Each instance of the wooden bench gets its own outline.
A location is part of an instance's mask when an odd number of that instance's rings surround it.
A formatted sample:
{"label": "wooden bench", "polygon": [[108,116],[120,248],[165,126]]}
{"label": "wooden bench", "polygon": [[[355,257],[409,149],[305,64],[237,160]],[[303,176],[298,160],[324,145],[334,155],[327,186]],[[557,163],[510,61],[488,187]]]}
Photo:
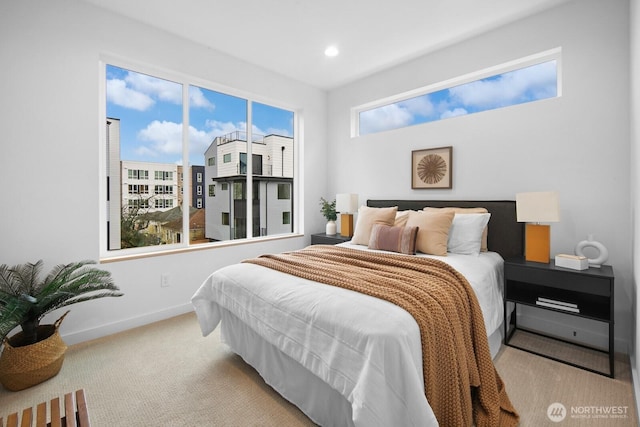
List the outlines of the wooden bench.
{"label": "wooden bench", "polygon": [[[64,397],[64,413],[61,413],[60,402],[60,398],[56,397],[50,401],[50,415],[51,421],[47,423],[47,403],[43,402],[37,405],[35,412],[35,427],[89,427],[90,423],[88,413],[84,390],[80,389],[73,393],[67,393]],[[34,408],[30,407],[23,410],[20,422],[17,412],[9,415],[6,420],[6,427],[32,427],[34,419]],[[0,417],[0,427],[4,427],[3,418]]]}

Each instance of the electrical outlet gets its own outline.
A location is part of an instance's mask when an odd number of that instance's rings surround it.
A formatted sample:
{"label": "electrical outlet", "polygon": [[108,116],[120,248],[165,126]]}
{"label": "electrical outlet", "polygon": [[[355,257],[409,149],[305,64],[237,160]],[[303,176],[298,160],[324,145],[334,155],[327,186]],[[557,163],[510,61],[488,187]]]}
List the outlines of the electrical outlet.
{"label": "electrical outlet", "polygon": [[160,286],[163,287],[169,287],[170,283],[170,276],[166,274],[162,274],[161,277],[161,282]]}

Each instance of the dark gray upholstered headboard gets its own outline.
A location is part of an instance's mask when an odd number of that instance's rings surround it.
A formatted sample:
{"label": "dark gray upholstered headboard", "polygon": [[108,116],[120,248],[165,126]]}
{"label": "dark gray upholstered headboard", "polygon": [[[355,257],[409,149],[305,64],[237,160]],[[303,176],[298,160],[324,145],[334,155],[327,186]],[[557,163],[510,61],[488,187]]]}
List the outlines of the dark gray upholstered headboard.
{"label": "dark gray upholstered headboard", "polygon": [[367,200],[367,207],[385,207],[398,206],[398,210],[421,210],[425,207],[485,207],[491,214],[488,229],[488,238],[487,243],[489,250],[499,253],[505,259],[524,256],[524,224],[516,222],[516,208],[515,201],[465,201],[443,200]]}

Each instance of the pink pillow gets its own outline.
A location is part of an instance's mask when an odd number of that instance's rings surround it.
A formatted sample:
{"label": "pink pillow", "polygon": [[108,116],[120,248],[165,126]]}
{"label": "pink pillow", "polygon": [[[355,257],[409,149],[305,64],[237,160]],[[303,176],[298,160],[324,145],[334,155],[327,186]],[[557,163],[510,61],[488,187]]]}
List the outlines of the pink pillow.
{"label": "pink pillow", "polygon": [[416,243],[418,231],[418,227],[405,227],[391,226],[380,224],[374,224],[372,228],[368,247],[371,249],[376,249],[396,252],[404,254],[413,255],[416,253]]}

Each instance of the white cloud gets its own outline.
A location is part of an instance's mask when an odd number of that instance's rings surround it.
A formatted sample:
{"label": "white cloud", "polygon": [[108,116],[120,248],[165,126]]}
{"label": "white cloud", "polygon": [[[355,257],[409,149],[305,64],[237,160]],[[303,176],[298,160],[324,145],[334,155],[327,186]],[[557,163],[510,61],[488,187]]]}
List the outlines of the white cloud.
{"label": "white cloud", "polygon": [[206,126],[209,130],[208,129],[208,134],[212,135],[212,139],[217,136],[225,135],[233,132],[237,130],[246,130],[246,123],[243,122],[236,124],[232,122],[223,122],[215,120],[206,120]]}
{"label": "white cloud", "polygon": [[537,99],[547,97],[556,91],[556,73],[555,62],[553,61],[505,73],[494,79],[488,80],[479,80],[448,89],[451,98],[465,106],[485,109],[510,105],[518,101],[530,98]]}
{"label": "white cloud", "polygon": [[460,116],[468,114],[468,111],[463,108],[455,108],[452,110],[447,110],[443,112],[440,116],[441,119],[443,119]]}
{"label": "white cloud", "polygon": [[[158,157],[164,155],[182,155],[182,124],[173,122],[156,120],[148,124],[147,127],[138,132],[138,138],[142,141],[148,141],[150,145],[142,146],[138,148],[138,152],[150,157]],[[231,123],[225,124],[208,122],[208,124],[213,125],[211,129],[207,131],[198,129],[192,126],[189,127],[189,144],[190,152],[197,156],[202,155],[211,143],[215,136],[228,133],[236,129]]]}
{"label": "white cloud", "polygon": [[510,105],[517,101],[529,98],[537,99],[541,97],[547,97],[556,91],[556,68],[555,61],[551,61],[529,67],[505,73],[494,79],[488,80],[479,80],[451,88],[449,92],[452,98],[458,101],[464,106],[481,108],[485,109]]}
{"label": "white cloud", "polygon": [[[154,105],[156,99],[162,101],[168,102],[178,105],[182,105],[182,85],[177,83],[129,71],[124,79],[111,79],[107,80],[107,100],[117,105],[127,108],[144,111]],[[204,95],[201,89],[190,85],[189,92],[190,106],[196,108],[205,108],[212,111],[215,107]]]}
{"label": "white cloud", "polygon": [[127,88],[125,80],[115,79],[107,80],[106,91],[107,101],[123,107],[143,111],[149,108],[154,104],[154,100],[146,94]]}
{"label": "white cloud", "polygon": [[216,107],[205,97],[200,88],[192,86],[191,85],[189,89],[190,105],[191,107],[200,108],[205,108],[209,110],[212,110]]}
{"label": "white cloud", "polygon": [[383,131],[397,128],[407,126],[411,123],[413,116],[406,108],[402,108],[397,104],[391,104],[385,106],[370,110],[360,113],[360,133],[361,135]]}
{"label": "white cloud", "polygon": [[413,115],[417,115],[427,117],[431,115],[434,110],[434,106],[431,102],[427,93],[427,95],[416,97],[403,101],[397,103],[400,108],[406,109],[409,113]]}
{"label": "white cloud", "polygon": [[163,101],[167,101],[178,105],[182,103],[182,85],[177,83],[134,72],[129,72],[125,78],[126,83],[134,90],[145,94],[149,96]]}
{"label": "white cloud", "polygon": [[171,122],[154,120],[145,128],[138,132],[138,138],[143,141],[148,141],[153,145],[147,148],[159,154],[173,154],[173,155],[182,153],[182,124]]}

